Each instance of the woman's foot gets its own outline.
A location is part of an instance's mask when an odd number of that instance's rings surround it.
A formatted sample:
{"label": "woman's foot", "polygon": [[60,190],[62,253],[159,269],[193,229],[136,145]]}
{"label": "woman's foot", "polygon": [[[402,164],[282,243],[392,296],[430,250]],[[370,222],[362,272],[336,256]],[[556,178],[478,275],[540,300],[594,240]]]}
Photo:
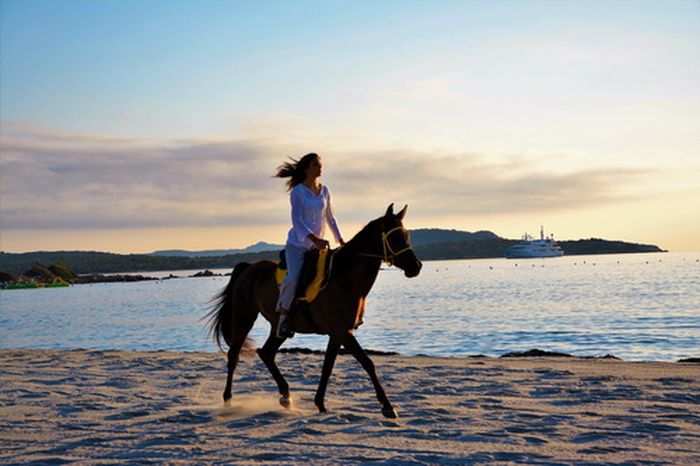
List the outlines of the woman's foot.
{"label": "woman's foot", "polygon": [[292,331],[290,319],[288,317],[288,311],[284,310],[279,311],[280,315],[278,321],[276,330],[276,334],[277,338],[291,338],[294,336],[294,332]]}

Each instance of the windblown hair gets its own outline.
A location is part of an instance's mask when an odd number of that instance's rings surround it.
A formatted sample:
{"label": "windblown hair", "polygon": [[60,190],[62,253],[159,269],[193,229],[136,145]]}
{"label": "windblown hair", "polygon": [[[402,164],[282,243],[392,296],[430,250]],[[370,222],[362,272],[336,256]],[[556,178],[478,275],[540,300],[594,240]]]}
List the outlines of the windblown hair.
{"label": "windblown hair", "polygon": [[290,162],[285,162],[277,168],[277,172],[274,177],[283,178],[291,178],[286,183],[288,192],[297,185],[305,181],[306,177],[306,169],[310,166],[312,161],[318,158],[318,154],[313,152],[305,155],[299,160],[289,157]]}

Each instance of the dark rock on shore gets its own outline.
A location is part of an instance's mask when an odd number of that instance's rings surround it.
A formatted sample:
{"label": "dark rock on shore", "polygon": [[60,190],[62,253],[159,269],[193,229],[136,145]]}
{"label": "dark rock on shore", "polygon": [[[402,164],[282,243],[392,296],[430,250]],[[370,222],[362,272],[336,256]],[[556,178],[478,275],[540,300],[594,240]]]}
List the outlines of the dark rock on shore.
{"label": "dark rock on shore", "polygon": [[512,352],[504,354],[500,356],[501,358],[514,357],[575,357],[569,354],[557,352],[553,352],[537,349],[533,349],[523,352]]}
{"label": "dark rock on shore", "polygon": [[107,275],[94,274],[96,275],[80,276],[73,283],[80,284],[103,283],[116,282],[134,282],[141,281],[158,280],[158,278],[139,275]]}
{"label": "dark rock on shore", "polygon": [[192,278],[204,277],[223,276],[220,274],[216,274],[211,271],[207,269],[207,270],[200,272],[190,276]]}
{"label": "dark rock on shore", "polygon": [[36,261],[31,264],[31,267],[22,274],[23,276],[35,281],[44,282],[50,282],[54,280],[57,276],[45,265],[40,262]]}
{"label": "dark rock on shore", "polygon": [[532,349],[524,352],[512,352],[501,355],[500,358],[506,358],[510,357],[514,358],[523,357],[559,357],[572,358],[576,357],[586,359],[597,359],[622,360],[612,354],[608,354],[604,356],[575,356],[567,353],[553,352],[537,349]]}
{"label": "dark rock on shore", "polygon": [[0,270],[0,283],[12,283],[16,281],[17,277],[7,272]]}
{"label": "dark rock on shore", "polygon": [[[294,347],[292,348],[283,348],[278,351],[279,353],[298,354],[309,354],[322,355],[326,352],[322,350],[313,350],[306,348],[302,348]],[[365,353],[369,355],[392,356],[396,356],[400,353],[395,352],[366,349]],[[344,348],[341,348],[339,354],[347,355],[348,354],[352,354]]]}
{"label": "dark rock on shore", "polygon": [[7,272],[0,271],[0,283],[8,285],[28,285],[33,284],[40,287],[49,285],[58,286],[67,286],[73,283],[78,276],[69,268],[61,263],[53,263],[48,266],[38,261],[34,261],[29,269],[17,276]]}
{"label": "dark rock on shore", "polygon": [[600,357],[591,357],[594,358],[602,359],[615,360],[620,360],[622,359],[618,357],[611,354],[607,354],[607,355]]}

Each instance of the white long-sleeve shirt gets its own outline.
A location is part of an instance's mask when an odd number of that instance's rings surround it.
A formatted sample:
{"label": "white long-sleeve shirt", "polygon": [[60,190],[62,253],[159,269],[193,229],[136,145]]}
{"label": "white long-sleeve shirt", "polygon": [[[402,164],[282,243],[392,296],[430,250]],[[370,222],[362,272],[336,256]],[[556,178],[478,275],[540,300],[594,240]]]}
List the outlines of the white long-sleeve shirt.
{"label": "white long-sleeve shirt", "polygon": [[326,223],[330,228],[337,242],[341,242],[342,238],[333,210],[330,191],[324,184],[320,193],[318,196],[310,189],[301,183],[292,188],[290,195],[292,226],[288,234],[287,243],[308,250],[314,246],[308,235],[312,234],[323,239]]}

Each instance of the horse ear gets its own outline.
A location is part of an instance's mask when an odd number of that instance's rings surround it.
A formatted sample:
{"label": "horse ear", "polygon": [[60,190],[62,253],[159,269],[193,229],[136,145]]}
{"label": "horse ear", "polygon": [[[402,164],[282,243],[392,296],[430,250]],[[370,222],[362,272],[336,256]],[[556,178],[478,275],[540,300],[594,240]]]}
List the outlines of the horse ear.
{"label": "horse ear", "polygon": [[388,207],[386,212],[385,215],[385,216],[389,217],[389,216],[393,215],[393,203],[391,203]]}
{"label": "horse ear", "polygon": [[402,221],[406,213],[408,205],[405,205],[403,209],[396,215],[398,219]]}

